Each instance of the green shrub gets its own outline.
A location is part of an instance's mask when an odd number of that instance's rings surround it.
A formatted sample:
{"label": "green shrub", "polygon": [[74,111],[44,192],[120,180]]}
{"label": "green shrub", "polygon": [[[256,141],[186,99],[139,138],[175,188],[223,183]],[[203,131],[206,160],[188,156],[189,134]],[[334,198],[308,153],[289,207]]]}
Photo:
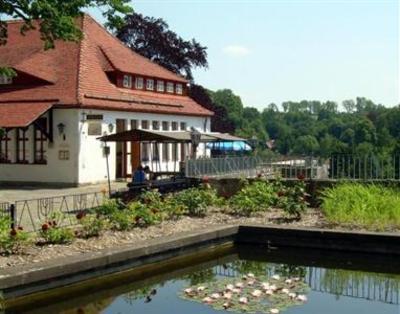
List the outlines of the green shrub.
{"label": "green shrub", "polygon": [[348,224],[361,226],[370,229],[379,230],[395,228],[400,228],[400,192],[398,188],[385,187],[381,185],[365,185],[353,183],[344,183],[327,189],[323,192],[321,209],[329,222],[337,224]]}
{"label": "green shrub", "polygon": [[133,216],[132,212],[127,209],[122,209],[111,212],[107,217],[109,220],[112,229],[121,231],[128,230],[134,227],[134,223]]}
{"label": "green shrub", "polygon": [[106,225],[105,221],[102,216],[98,215],[87,215],[86,213],[80,212],[76,216],[79,223],[81,227],[76,233],[77,236],[84,238],[96,237],[100,235],[104,229],[105,229]]}
{"label": "green shrub", "polygon": [[[162,221],[163,214],[161,209],[155,206],[151,203],[145,204],[135,201],[137,202],[132,202],[128,205],[128,209],[131,213],[133,221],[136,226],[144,227],[145,226],[153,225]],[[162,205],[158,203],[154,205]]]}
{"label": "green shrub", "polygon": [[49,221],[42,224],[41,229],[39,232],[39,236],[44,240],[44,243],[49,244],[64,244],[72,242],[74,238],[74,234],[72,230],[66,227],[60,226],[56,220],[49,220]]}
{"label": "green shrub", "polygon": [[283,209],[286,215],[300,219],[302,214],[307,210],[308,204],[306,200],[307,194],[305,190],[305,185],[304,181],[298,181],[292,184],[294,185],[286,186],[282,186],[279,182],[274,185],[276,192],[276,197],[275,206]]}
{"label": "green shrub", "polygon": [[21,227],[15,228],[14,229],[10,228],[11,224],[10,218],[5,216],[0,216],[0,254],[12,254],[19,253],[25,245],[27,245],[29,241],[29,237],[28,233],[24,232]]}
{"label": "green shrub", "polygon": [[270,207],[276,203],[276,194],[273,185],[265,181],[259,180],[261,181],[256,181],[250,184],[246,184],[239,192],[230,199],[230,204],[234,213],[238,215],[245,216],[249,216],[254,213],[268,210]]}
{"label": "green shrub", "polygon": [[203,186],[199,188],[190,188],[179,192],[174,195],[176,204],[176,206],[181,206],[185,211],[187,215],[193,216],[202,217],[206,215],[207,211],[210,206],[219,206],[223,204],[223,199],[218,197],[216,191],[208,186]]}
{"label": "green shrub", "polygon": [[120,205],[117,201],[118,200],[113,199],[108,199],[104,204],[94,209],[95,213],[105,216],[108,216],[121,209],[122,209],[121,203]]}

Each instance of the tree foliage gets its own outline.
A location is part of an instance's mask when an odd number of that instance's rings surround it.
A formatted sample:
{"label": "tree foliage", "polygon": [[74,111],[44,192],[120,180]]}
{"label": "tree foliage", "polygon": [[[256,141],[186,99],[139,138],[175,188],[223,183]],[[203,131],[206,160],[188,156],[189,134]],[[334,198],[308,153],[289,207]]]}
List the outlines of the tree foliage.
{"label": "tree foliage", "polygon": [[137,13],[131,13],[125,17],[124,24],[117,32],[117,37],[129,47],[136,52],[146,57],[164,67],[191,80],[193,79],[192,70],[197,67],[208,67],[206,47],[199,44],[195,39],[185,40],[169,29],[168,25],[162,18],[147,17]]}
{"label": "tree foliage", "polygon": [[[80,39],[82,35],[81,31],[77,26],[74,19],[82,15],[82,10],[89,7],[100,6],[105,8],[103,15],[108,19],[107,24],[111,29],[118,28],[122,25],[122,17],[115,13],[121,13],[125,14],[131,12],[131,7],[127,4],[130,0],[28,0],[24,1],[20,0],[0,0],[0,16],[3,14],[13,18],[22,19],[24,22],[21,27],[21,33],[25,34],[28,31],[38,27],[40,31],[46,49],[53,48],[55,40],[60,39],[70,41],[75,41]],[[5,45],[7,42],[7,22],[0,20],[0,44]],[[39,19],[39,25],[37,26],[32,22]]]}

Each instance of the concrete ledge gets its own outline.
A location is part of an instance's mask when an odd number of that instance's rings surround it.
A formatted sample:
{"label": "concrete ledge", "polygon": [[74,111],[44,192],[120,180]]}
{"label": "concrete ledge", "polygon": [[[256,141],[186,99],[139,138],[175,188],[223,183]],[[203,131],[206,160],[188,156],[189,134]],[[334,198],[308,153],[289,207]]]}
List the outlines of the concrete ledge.
{"label": "concrete ledge", "polygon": [[107,275],[125,271],[135,268],[167,261],[180,256],[191,254],[195,255],[211,246],[230,243],[263,245],[271,247],[291,247],[343,251],[396,256],[400,255],[400,234],[336,231],[331,230],[268,226],[262,225],[250,225],[232,226],[228,225],[204,228],[198,231],[187,232],[161,238],[131,244],[120,247],[102,250],[98,252],[90,252],[65,258],[59,258],[35,264],[9,268],[0,270],[0,289],[7,300],[59,287],[63,287]]}
{"label": "concrete ledge", "polygon": [[261,244],[274,247],[282,247],[280,246],[290,247],[320,249],[381,254],[389,254],[400,255],[400,234],[386,233],[345,231],[307,228],[302,228],[279,226],[281,227],[260,225],[241,225],[236,239],[237,243],[242,243]]}

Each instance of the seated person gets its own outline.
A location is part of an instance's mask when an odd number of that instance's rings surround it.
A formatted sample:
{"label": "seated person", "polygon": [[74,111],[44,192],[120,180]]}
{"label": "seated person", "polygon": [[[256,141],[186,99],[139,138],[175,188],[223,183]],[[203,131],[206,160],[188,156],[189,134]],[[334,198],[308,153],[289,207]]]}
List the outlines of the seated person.
{"label": "seated person", "polygon": [[150,166],[145,166],[144,169],[145,177],[146,181],[149,181],[154,179],[153,176],[153,175],[149,167]]}
{"label": "seated person", "polygon": [[136,184],[142,184],[144,183],[146,179],[145,177],[145,173],[143,168],[140,164],[134,173],[133,178],[133,183]]}

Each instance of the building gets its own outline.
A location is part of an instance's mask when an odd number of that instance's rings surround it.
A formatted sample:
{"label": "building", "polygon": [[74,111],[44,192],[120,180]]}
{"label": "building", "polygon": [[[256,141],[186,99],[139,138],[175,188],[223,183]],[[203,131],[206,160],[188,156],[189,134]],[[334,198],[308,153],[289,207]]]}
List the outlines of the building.
{"label": "building", "polygon": [[[55,49],[45,51],[38,31],[30,31],[24,36],[20,34],[21,21],[8,22],[8,44],[0,47],[0,66],[12,67],[19,74],[13,78],[0,77],[0,125],[6,132],[0,141],[0,182],[34,182],[71,185],[88,184],[107,180],[106,163],[102,143],[96,139],[100,136],[135,128],[171,131],[186,130],[192,127],[203,132],[210,131],[210,118],[213,113],[198,104],[188,96],[188,81],[130,50],[89,16],[85,16],[78,20],[84,36],[80,43],[57,41]],[[152,144],[110,143],[110,180],[129,177],[132,172],[131,165],[148,164],[158,159],[163,170],[171,169],[176,160],[183,160],[187,153],[185,146],[178,144],[159,144],[158,149]],[[204,146],[200,145],[198,154],[204,153]]]}

